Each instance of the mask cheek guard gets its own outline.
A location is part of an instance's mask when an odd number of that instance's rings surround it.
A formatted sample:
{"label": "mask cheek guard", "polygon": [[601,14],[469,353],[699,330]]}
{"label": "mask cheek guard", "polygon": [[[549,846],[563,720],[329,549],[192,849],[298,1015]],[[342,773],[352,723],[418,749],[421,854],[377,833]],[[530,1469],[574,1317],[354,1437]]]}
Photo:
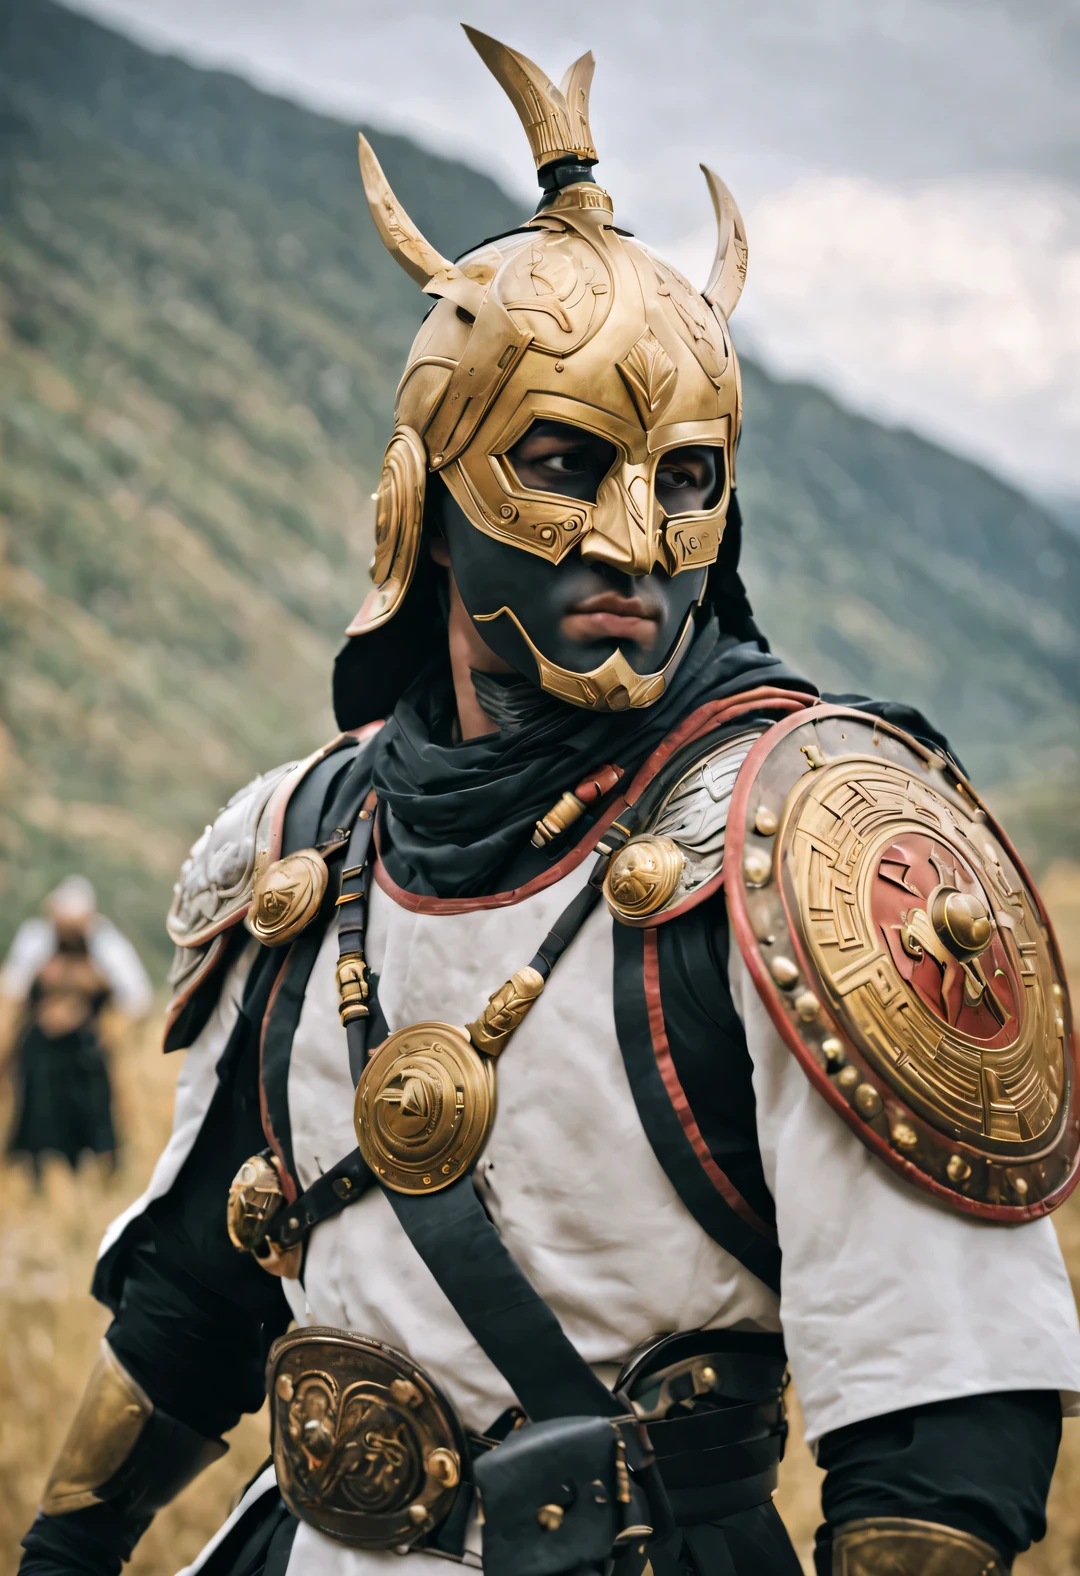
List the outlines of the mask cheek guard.
{"label": "mask cheek guard", "polygon": [[557,1576],[586,1569],[603,1570],[622,1549],[669,1536],[675,1527],[643,1427],[634,1420],[573,1416],[524,1425],[473,1465],[483,1514],[483,1563],[486,1576]]}

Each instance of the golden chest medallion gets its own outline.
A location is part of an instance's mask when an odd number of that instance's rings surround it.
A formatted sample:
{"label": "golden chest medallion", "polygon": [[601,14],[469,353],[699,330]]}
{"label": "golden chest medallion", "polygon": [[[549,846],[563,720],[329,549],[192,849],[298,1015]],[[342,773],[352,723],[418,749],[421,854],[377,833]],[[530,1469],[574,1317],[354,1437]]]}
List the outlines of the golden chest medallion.
{"label": "golden chest medallion", "polygon": [[359,1080],[355,1096],[354,1123],[359,1148],[367,1164],[385,1187],[407,1194],[433,1193],[449,1185],[472,1166],[484,1147],[495,1115],[495,1060],[544,987],[544,977],[533,967],[520,970],[491,996],[478,1020],[464,1028],[437,1021],[421,1022],[394,1032],[374,1051]]}
{"label": "golden chest medallion", "polygon": [[358,1144],[369,1166],[381,1182],[397,1191],[414,1194],[436,1191],[457,1179],[483,1148],[494,1116],[495,1096],[494,1064],[474,1050],[466,1031],[443,1022],[431,1021],[409,1026],[390,1035],[367,1063],[357,1089],[354,1115]]}

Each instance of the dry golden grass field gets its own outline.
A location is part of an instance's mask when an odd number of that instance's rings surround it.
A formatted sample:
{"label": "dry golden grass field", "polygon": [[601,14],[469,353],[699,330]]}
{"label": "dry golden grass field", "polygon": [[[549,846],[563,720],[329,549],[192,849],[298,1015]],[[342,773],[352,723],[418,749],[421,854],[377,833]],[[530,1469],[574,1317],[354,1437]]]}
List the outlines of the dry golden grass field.
{"label": "dry golden grass field", "polygon": [[[58,1168],[49,1174],[42,1195],[33,1196],[19,1173],[4,1171],[0,1234],[0,1570],[16,1569],[19,1539],[32,1518],[43,1480],[76,1404],[107,1316],[86,1295],[96,1245],[107,1222],[141,1189],[168,1130],[177,1059],[158,1055],[152,1033],[115,1051],[120,1124],[129,1141],[121,1171],[108,1181],[88,1170],[74,1178]],[[223,1517],[233,1496],[267,1454],[265,1415],[245,1419],[232,1437],[230,1453],[161,1514],[140,1546],[130,1568],[133,1576],[169,1576],[192,1558]],[[1051,1500],[1048,1538],[1016,1563],[1017,1576],[1080,1576],[1080,1421],[1068,1422]],[[780,1504],[807,1566],[817,1514],[818,1472],[800,1438],[796,1405],[792,1440],[782,1471]],[[1080,995],[1080,868],[1057,866],[1042,884],[1070,966],[1076,995]],[[1080,1192],[1057,1216],[1058,1230],[1076,1283],[1080,1281]]]}

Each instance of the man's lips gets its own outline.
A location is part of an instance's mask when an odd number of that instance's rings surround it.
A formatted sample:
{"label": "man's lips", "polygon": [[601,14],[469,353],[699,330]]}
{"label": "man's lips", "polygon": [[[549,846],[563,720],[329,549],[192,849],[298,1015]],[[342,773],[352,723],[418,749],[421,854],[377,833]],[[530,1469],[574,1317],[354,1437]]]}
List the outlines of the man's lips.
{"label": "man's lips", "polygon": [[655,641],[661,613],[639,597],[626,597],[614,592],[604,592],[576,603],[562,622],[562,632],[567,638],[584,641],[607,638],[633,641],[650,650]]}

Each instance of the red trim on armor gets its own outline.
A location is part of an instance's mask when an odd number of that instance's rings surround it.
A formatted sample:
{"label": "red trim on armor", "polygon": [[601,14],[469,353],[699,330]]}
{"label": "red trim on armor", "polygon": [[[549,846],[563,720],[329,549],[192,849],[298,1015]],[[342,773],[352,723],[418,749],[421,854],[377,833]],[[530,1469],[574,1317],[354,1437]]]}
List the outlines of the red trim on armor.
{"label": "red trim on armor", "polygon": [[678,727],[661,742],[639,770],[628,789],[614,800],[600,820],[587,831],[580,843],[566,853],[553,867],[514,890],[479,897],[443,898],[415,895],[400,887],[390,878],[379,856],[379,826],[375,830],[376,861],[373,869],[378,886],[401,907],[410,912],[437,915],[451,915],[512,906],[557,882],[579,866],[598,843],[609,826],[634,802],[675,752],[696,737],[723,723],[755,710],[773,710],[785,713],[819,704],[817,697],[764,685],[735,697],[709,702],[689,714]]}
{"label": "red trim on armor", "polygon": [[289,961],[287,953],[271,989],[260,1027],[259,1046],[259,1075],[258,1079],[261,1125],[265,1136],[279,1163],[278,1171],[287,1204],[291,1205],[298,1196],[297,1185],[289,1170],[280,1141],[274,1131],[266,1097],[263,1073],[263,1058],[265,1038],[275,1004],[277,995],[285,976]]}
{"label": "red trim on armor", "polygon": [[715,1161],[697,1124],[675,1068],[667,1035],[659,982],[658,939],[654,930],[644,934],[644,988],[652,1043],[658,1069],[670,1102],[703,1170],[729,1207],[750,1227],[765,1238],[776,1242],[777,1232],[761,1219]]}
{"label": "red trim on armor", "polygon": [[[1080,1179],[1080,1165],[1074,1163],[1073,1171],[1053,1193],[1030,1205],[994,1205],[967,1197],[939,1183],[898,1154],[888,1142],[866,1125],[834,1086],[786,1016],[770,978],[745,903],[742,882],[733,880],[728,887],[728,907],[733,935],[755,987],[784,1043],[795,1057],[809,1081],[869,1150],[917,1189],[938,1198],[951,1208],[983,1219],[1020,1224],[1049,1214],[1071,1194]],[[749,797],[760,763],[780,739],[804,720],[798,714],[784,719],[756,741],[743,764],[735,785],[728,817],[726,859],[731,869],[742,870]],[[1056,941],[1042,902],[1014,848],[999,826],[994,830],[1033,894],[1052,946],[1061,963]],[[1077,1042],[1075,1034],[1072,1041],[1074,1064],[1072,1108],[1067,1119],[1075,1123],[1080,1105],[1080,1080],[1076,1075]],[[870,714],[841,706],[823,707],[821,716],[850,717],[865,723]],[[796,932],[792,926],[790,939],[805,975],[810,975]],[[888,732],[903,733],[875,717],[875,722]],[[834,1019],[830,1021],[833,1032],[846,1038]],[[957,1140],[957,1148],[963,1152],[964,1144]]]}

